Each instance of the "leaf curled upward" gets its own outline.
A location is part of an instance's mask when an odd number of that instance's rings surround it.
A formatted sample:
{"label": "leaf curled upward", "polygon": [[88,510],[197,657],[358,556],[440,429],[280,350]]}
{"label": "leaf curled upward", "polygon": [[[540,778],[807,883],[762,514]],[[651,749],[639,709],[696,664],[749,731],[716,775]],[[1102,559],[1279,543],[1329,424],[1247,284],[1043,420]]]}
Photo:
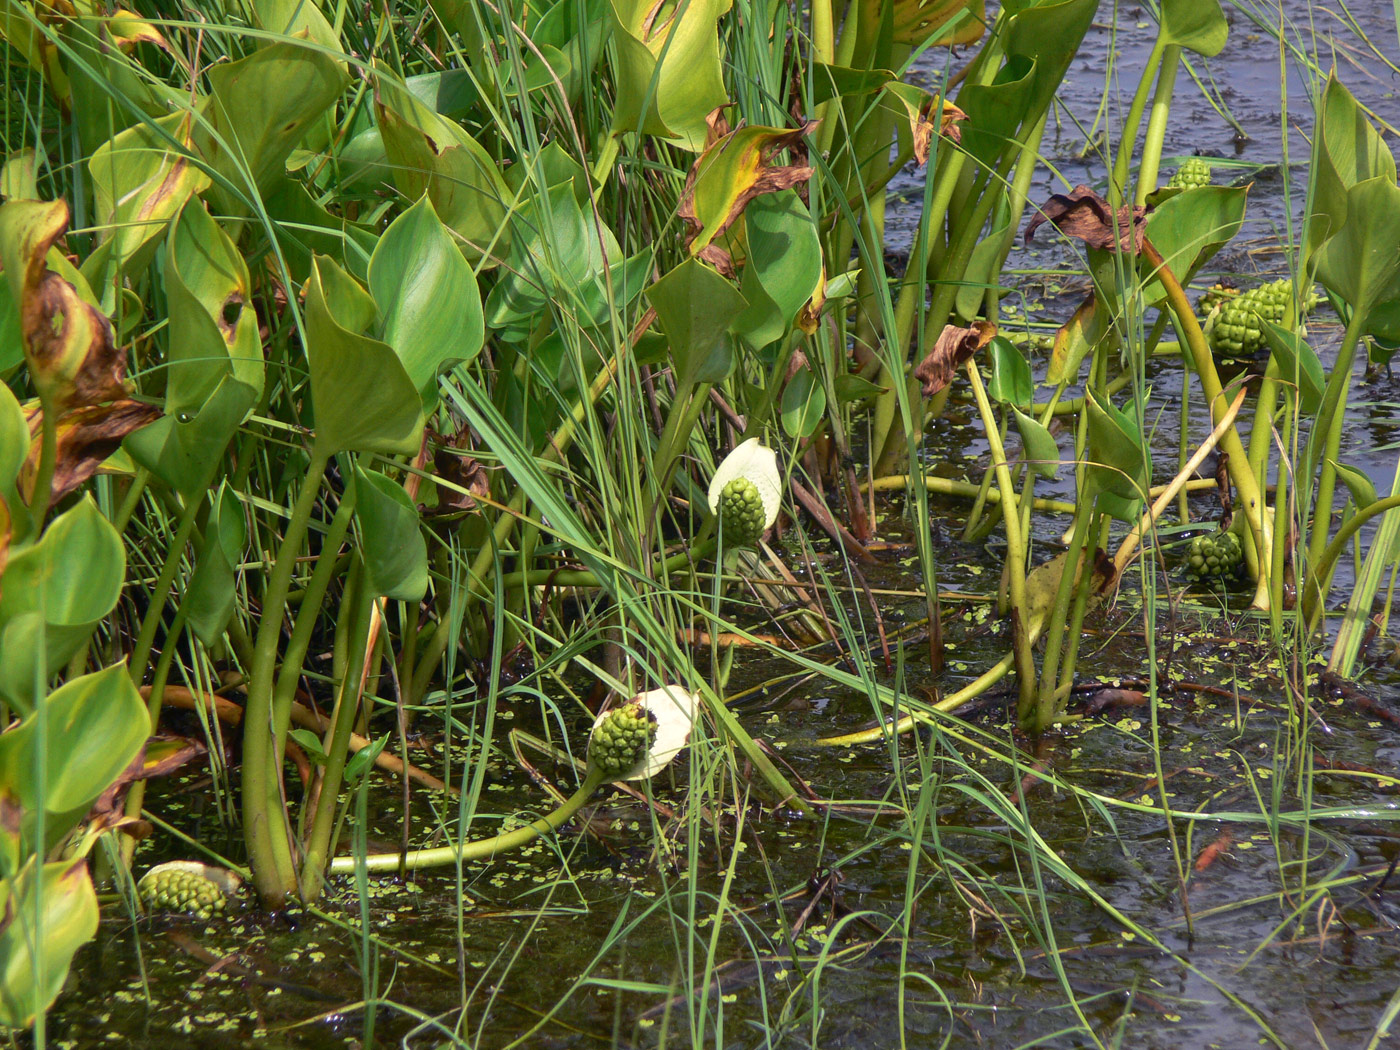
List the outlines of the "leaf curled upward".
{"label": "leaf curled upward", "polygon": [[946,326],[932,350],[914,370],[914,376],[921,381],[923,397],[932,397],[949,384],[959,368],[970,359],[995,336],[998,330],[994,323],[976,320],[970,327],[962,328],[951,324]]}
{"label": "leaf curled upward", "polygon": [[1027,225],[1024,236],[1025,243],[1029,244],[1040,225],[1047,221],[1067,236],[1082,240],[1090,247],[1108,250],[1124,250],[1141,252],[1146,220],[1146,207],[1124,205],[1118,209],[1116,221],[1109,203],[1084,185],[1080,185],[1069,194],[1053,194]]}
{"label": "leaf curled upward", "polygon": [[[734,275],[734,264],[729,252],[715,243],[742,215],[748,203],[758,196],[793,188],[809,180],[814,172],[807,164],[803,140],[818,124],[810,120],[794,130],[750,125],[731,131],[720,106],[708,115],[705,147],[688,174],[677,211],[686,226],[689,251],[728,276]],[[785,149],[792,150],[799,163],[787,165],[771,164],[772,156]]]}
{"label": "leaf curled upward", "polygon": [[[160,409],[130,400],[125,382],[126,355],[116,347],[110,320],[82,298],[73,284],[47,266],[46,257],[67,226],[69,214],[66,202],[13,201],[0,208],[0,249],[15,300],[19,303],[23,349],[31,380],[57,414],[57,452],[48,504],[62,498],[85,481],[130,432],[155,420]],[[25,415],[33,440],[21,477],[27,490],[33,487],[41,449],[42,414],[37,402]]]}

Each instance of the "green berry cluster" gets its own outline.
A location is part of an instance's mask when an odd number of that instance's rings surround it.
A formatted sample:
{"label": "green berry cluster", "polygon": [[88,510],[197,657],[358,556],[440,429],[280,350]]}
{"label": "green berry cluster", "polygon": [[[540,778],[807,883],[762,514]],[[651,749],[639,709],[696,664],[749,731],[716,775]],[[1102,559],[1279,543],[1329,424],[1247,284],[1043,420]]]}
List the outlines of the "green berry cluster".
{"label": "green berry cluster", "polygon": [[1219,531],[1194,538],[1190,546],[1187,560],[1188,574],[1195,578],[1222,577],[1235,574],[1243,561],[1243,550],[1239,539],[1232,531]]}
{"label": "green berry cluster", "polygon": [[1207,316],[1218,306],[1231,299],[1240,295],[1240,290],[1226,278],[1222,278],[1209,288],[1199,299],[1197,305],[1198,313],[1203,317]]}
{"label": "green berry cluster", "polygon": [[1226,357],[1250,357],[1264,347],[1265,341],[1263,325],[1265,321],[1286,327],[1292,325],[1295,307],[1291,280],[1281,279],[1241,293],[1222,303],[1215,315],[1210,334],[1211,348],[1216,354]]}
{"label": "green berry cluster", "polygon": [[759,490],[753,481],[744,477],[737,477],[727,483],[722,490],[719,499],[719,512],[723,528],[723,539],[726,546],[733,547],[753,546],[759,541],[764,530],[765,520],[765,509]]}
{"label": "green berry cluster", "polygon": [[613,710],[594,728],[590,737],[588,752],[589,765],[601,771],[607,779],[617,779],[643,761],[656,737],[657,727],[655,716],[639,703],[629,703]]}
{"label": "green berry cluster", "polygon": [[1211,184],[1211,167],[1204,158],[1194,157],[1186,160],[1177,170],[1168,182],[1168,188],[1187,190],[1206,186]]}
{"label": "green berry cluster", "polygon": [[193,871],[168,869],[150,871],[138,883],[138,892],[148,909],[191,913],[202,919],[209,919],[214,913],[224,911],[228,899],[219,885],[212,880]]}

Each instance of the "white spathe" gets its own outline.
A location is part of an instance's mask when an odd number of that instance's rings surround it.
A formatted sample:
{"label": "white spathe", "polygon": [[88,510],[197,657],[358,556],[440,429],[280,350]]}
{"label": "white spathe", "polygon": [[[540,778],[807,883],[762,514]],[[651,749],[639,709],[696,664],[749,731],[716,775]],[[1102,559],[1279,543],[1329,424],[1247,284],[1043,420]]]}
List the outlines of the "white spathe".
{"label": "white spathe", "polygon": [[[659,688],[635,696],[629,703],[638,703],[656,719],[656,734],[645,758],[616,779],[621,780],[636,780],[647,779],[659,772],[685,747],[694,724],[700,696],[673,685]],[[607,711],[595,718],[594,730],[609,716]]]}
{"label": "white spathe", "polygon": [[708,501],[711,512],[717,514],[720,496],[727,484],[737,478],[745,478],[754,484],[760,496],[764,509],[764,530],[770,528],[776,521],[780,510],[782,481],[774,451],[760,443],[759,438],[750,438],[735,448],[718,466],[708,491]]}

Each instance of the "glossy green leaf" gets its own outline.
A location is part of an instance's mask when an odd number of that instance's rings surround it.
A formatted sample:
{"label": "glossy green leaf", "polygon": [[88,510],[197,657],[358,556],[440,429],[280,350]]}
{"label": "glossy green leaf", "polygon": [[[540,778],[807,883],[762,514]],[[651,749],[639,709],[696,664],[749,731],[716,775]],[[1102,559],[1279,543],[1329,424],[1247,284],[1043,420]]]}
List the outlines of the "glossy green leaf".
{"label": "glossy green leaf", "polygon": [[1025,455],[1031,469],[1040,476],[1048,478],[1057,478],[1060,464],[1060,455],[1058,447],[1053,436],[1045,426],[1013,405],[1012,410],[1017,427],[1022,439]]}
{"label": "glossy green leaf", "polygon": [[1087,453],[1084,465],[1087,489],[1095,494],[1112,497],[1100,505],[1120,520],[1135,521],[1137,506],[1147,493],[1150,475],[1149,460],[1140,429],[1132,416],[1119,409],[1090,389],[1087,393]]}
{"label": "glossy green leaf", "polygon": [[676,367],[678,390],[687,391],[697,382],[718,382],[727,377],[733,368],[734,358],[729,328],[747,305],[740,293],[716,271],[693,258],[680,264],[648,289],[647,294],[670,345],[671,354]]}
{"label": "glossy green leaf", "polygon": [[1069,66],[1075,57],[1099,7],[1098,0],[1044,0],[1025,6],[1011,17],[1004,31],[1004,45],[1008,56],[1018,56],[1034,63],[1032,100],[1027,112],[1027,126],[1038,120],[1050,105]]}
{"label": "glossy green leaf", "polygon": [[231,439],[258,400],[258,391],[227,375],[200,409],[192,414],[164,415],[149,425],[126,437],[123,446],[135,461],[175,489],[187,500],[200,498],[211,482]]}
{"label": "glossy green leaf", "polygon": [[987,347],[992,366],[992,376],[987,388],[988,395],[998,402],[1024,407],[1031,403],[1034,393],[1034,379],[1028,362],[1020,349],[1003,336],[996,336],[989,342]]}
{"label": "glossy green leaf", "polygon": [[307,356],[310,368],[317,446],[324,454],[352,450],[411,455],[418,451],[423,424],[421,395],[391,346],[361,334],[374,321],[374,301],[346,274],[325,256],[316,258],[306,297]]}
{"label": "glossy green leaf", "polygon": [[1217,0],[1163,0],[1161,7],[1159,39],[1165,44],[1180,47],[1208,58],[1217,55],[1223,48],[1227,40],[1229,27]]}
{"label": "glossy green leaf", "polygon": [[879,90],[896,79],[895,74],[888,69],[862,69],[816,63],[810,67],[813,106],[835,98],[854,98]]}
{"label": "glossy green leaf", "polygon": [[231,239],[197,199],[187,203],[173,225],[166,249],[166,291],[169,313],[169,342],[165,411],[178,417],[198,412],[226,376],[232,376],[258,396],[265,379],[257,316],[252,306],[252,287],[245,262]]}
{"label": "glossy green leaf", "polygon": [[273,184],[264,194],[264,207],[273,225],[272,230],[294,280],[304,283],[309,277],[314,256],[319,254],[329,256],[358,279],[365,279],[369,258],[378,239],[378,233],[351,222],[342,215],[334,214],[313,198],[303,182],[285,176]]}
{"label": "glossy green leaf", "polygon": [[[1146,227],[1147,237],[1160,254],[1170,271],[1183,286],[1227,243],[1237,235],[1243,224],[1249,187],[1204,186],[1169,198],[1149,214]],[[1165,298],[1165,291],[1144,262],[1145,297],[1157,303]]]}
{"label": "glossy green leaf", "polygon": [[[211,91],[204,112],[205,122],[195,126],[194,144],[212,168],[246,195],[267,190],[285,175],[285,161],[315,121],[338,98],[349,80],[340,60],[300,42],[284,41],[270,44],[237,61],[215,64],[207,71]],[[241,201],[216,187],[212,194],[231,211],[244,211]]]}
{"label": "glossy green leaf", "polygon": [[489,253],[499,257],[506,253],[508,231],[506,203],[512,197],[491,156],[459,125],[436,114],[401,85],[382,76],[375,110],[386,156],[393,169],[395,184],[406,199],[417,200],[426,193],[441,221],[463,238],[469,259],[474,263]]}
{"label": "glossy green leaf", "polygon": [[337,33],[320,9],[316,0],[253,0],[252,7],[256,21],[260,28],[272,33],[287,36],[300,36],[312,43],[333,52],[340,52],[341,46]]}
{"label": "glossy green leaf", "polygon": [[484,326],[481,301],[472,269],[436,214],[426,195],[402,214],[388,227],[376,248],[369,265],[369,288],[382,320],[382,339],[393,348],[409,377],[421,394],[425,411],[430,411],[437,403],[437,376],[451,364],[472,359],[484,344]]}
{"label": "glossy green leaf", "polygon": [[16,480],[31,447],[31,438],[22,408],[8,386],[0,381],[0,499],[8,499],[14,491]]}
{"label": "glossy green leaf", "polygon": [[[602,283],[623,261],[616,239],[606,227],[600,228],[580,205],[569,182],[529,196],[513,220],[509,261],[488,297],[485,309],[487,326],[511,341],[520,341],[534,331],[543,317],[557,310],[579,328],[604,323],[608,306]],[[626,292],[616,284],[614,288],[621,296],[635,296],[640,288],[632,274],[633,287]]]}
{"label": "glossy green leaf", "polygon": [[782,336],[817,289],[822,270],[821,244],[815,225],[797,193],[789,190],[758,197],[749,203],[744,212],[749,254],[741,279],[741,293],[750,305],[734,322],[733,329],[753,347],[760,348]]}
{"label": "glossy green leaf", "polygon": [[729,10],[732,0],[690,0],[671,11],[667,17],[654,20],[655,4],[650,0],[612,0],[611,6],[616,25],[613,37],[616,96],[613,133],[636,131],[677,140],[684,148],[697,153],[705,144],[707,114],[728,100],[722,73],[722,58],[717,26],[719,18]]}
{"label": "glossy green leaf", "polygon": [[1345,299],[1356,311],[1367,313],[1380,304],[1400,301],[1400,198],[1400,191],[1393,179],[1382,176],[1357,183],[1347,191],[1347,220],[1317,253],[1317,279],[1324,287]]}
{"label": "glossy green leaf", "polygon": [[[10,551],[0,595],[0,630],[21,614],[33,613],[43,617],[47,663],[43,675],[45,679],[70,659],[87,641],[99,622],[115,607],[125,577],[125,555],[120,537],[89,497],[82,499],[52,521],[35,543]],[[32,662],[22,668],[7,645],[7,658],[0,661],[0,694],[24,711],[32,707],[34,683]]]}
{"label": "glossy green leaf", "polygon": [[226,480],[211,503],[204,536],[204,543],[182,601],[187,626],[206,647],[213,646],[222,635],[234,612],[236,593],[236,570],[242,560],[247,541],[247,525],[243,506]]}
{"label": "glossy green leaf", "polygon": [[886,389],[854,373],[843,373],[835,377],[833,384],[835,396],[842,405],[859,402],[876,397]]}
{"label": "glossy green leaf", "polygon": [[88,163],[96,200],[98,221],[112,242],[108,264],[118,272],[135,277],[149,262],[161,236],[191,197],[203,191],[211,181],[193,157],[189,139],[191,120],[189,114],[175,112],[149,123],[138,123],[101,144]]}
{"label": "glossy green leaf", "polygon": [[960,317],[970,321],[982,313],[983,304],[989,291],[998,299],[1008,291],[1000,284],[1000,273],[1004,259],[1004,252],[1008,244],[1009,216],[1004,198],[997,205],[998,218],[994,229],[974,245],[955,298],[955,309]]}
{"label": "glossy green leaf", "polygon": [[[75,952],[95,935],[98,925],[98,901],[84,859],[44,864],[35,878],[36,862],[32,860],[13,878],[0,880],[0,1028],[23,1030],[33,1025],[38,1012],[47,1009],[60,994]],[[42,953],[33,950],[42,937]]]}
{"label": "glossy green leaf", "polygon": [[1317,250],[1346,223],[1348,212],[1348,191],[1358,183],[1377,178],[1387,178],[1393,184],[1396,179],[1396,162],[1390,150],[1349,91],[1331,74],[1318,105],[1317,130],[1313,138],[1309,215],[1306,233],[1304,263],[1309,266]]}
{"label": "glossy green leaf", "polygon": [[961,127],[961,148],[986,167],[995,166],[999,157],[1015,143],[1018,130],[1039,104],[1036,93],[1035,61],[1027,56],[1012,55],[989,84],[968,84],[958,95],[957,104],[968,115]]}
{"label": "glossy green leaf", "polygon": [[375,595],[410,602],[419,602],[426,593],[428,582],[427,548],[421,531],[418,511],[402,485],[378,472],[357,467],[355,471],[356,496],[355,517],[360,529],[367,584]]}
{"label": "glossy green leaf", "polygon": [[[118,664],[104,670],[74,678],[53,691],[44,702],[47,723],[44,738],[39,737],[36,712],[31,712],[16,726],[0,735],[0,797],[18,802],[21,851],[47,850],[69,833],[76,822],[85,815],[99,795],[110,786],[140,752],[150,732],[149,714],[124,665]],[[36,841],[40,813],[44,813],[44,842]]]}
{"label": "glossy green leaf", "polygon": [[784,430],[793,438],[806,438],[816,432],[824,422],[826,410],[826,395],[824,389],[810,368],[799,368],[785,386],[781,397],[780,416]]}
{"label": "glossy green leaf", "polygon": [[1355,468],[1336,460],[1328,460],[1336,470],[1337,476],[1346,486],[1356,507],[1360,509],[1365,508],[1378,501],[1378,495],[1374,484],[1367,474]]}
{"label": "glossy green leaf", "polygon": [[1322,405],[1326,379],[1322,365],[1316,353],[1299,333],[1266,321],[1262,327],[1263,334],[1278,364],[1279,382],[1292,387],[1296,382],[1299,409],[1307,416],[1315,416]]}

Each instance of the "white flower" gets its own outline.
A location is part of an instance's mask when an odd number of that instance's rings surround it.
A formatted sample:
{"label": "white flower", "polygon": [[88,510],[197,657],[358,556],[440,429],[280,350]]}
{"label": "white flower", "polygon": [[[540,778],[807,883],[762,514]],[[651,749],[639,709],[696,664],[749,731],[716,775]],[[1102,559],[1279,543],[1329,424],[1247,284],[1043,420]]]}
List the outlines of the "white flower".
{"label": "white flower", "polygon": [[649,778],[659,772],[685,747],[694,722],[699,699],[697,694],[689,693],[677,686],[666,686],[637,695],[627,704],[600,714],[594,723],[590,736],[590,765],[598,761],[603,752],[610,744],[620,722],[635,723],[639,716],[652,723],[654,730],[645,752],[634,755],[631,763],[609,780],[636,780]]}
{"label": "white flower", "polygon": [[739,445],[718,466],[708,491],[708,501],[711,512],[718,515],[720,497],[727,484],[738,478],[748,479],[755,487],[762,501],[764,516],[763,530],[770,528],[776,521],[780,510],[782,481],[774,451],[760,443],[759,438],[750,438]]}

